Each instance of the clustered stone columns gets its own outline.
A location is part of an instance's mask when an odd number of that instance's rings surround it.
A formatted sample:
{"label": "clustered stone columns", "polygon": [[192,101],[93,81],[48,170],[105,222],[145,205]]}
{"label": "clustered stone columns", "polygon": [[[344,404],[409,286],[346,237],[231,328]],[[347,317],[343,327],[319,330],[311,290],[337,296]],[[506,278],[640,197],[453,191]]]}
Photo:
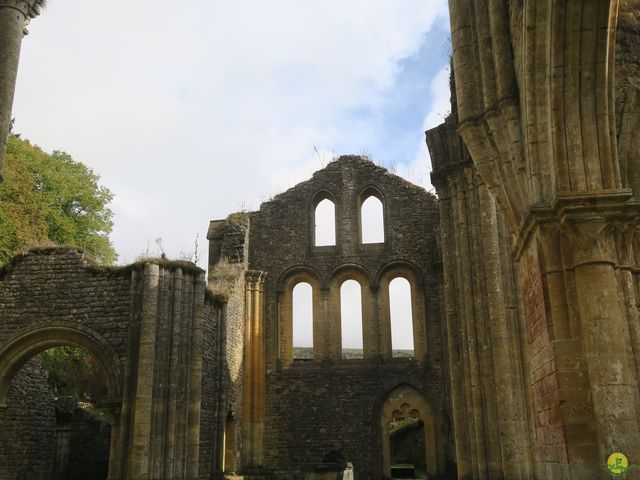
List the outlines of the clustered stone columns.
{"label": "clustered stone columns", "polygon": [[264,436],[265,401],[265,374],[264,327],[264,283],[267,272],[250,270],[246,272],[246,298],[244,360],[242,436],[243,440],[243,472],[248,475],[259,474],[263,466],[264,454],[263,440]]}
{"label": "clustered stone columns", "polygon": [[11,116],[22,38],[27,33],[26,26],[29,20],[38,16],[43,0],[0,0],[0,183],[3,179],[3,164],[11,122]]}
{"label": "clustered stone columns", "polygon": [[444,327],[447,344],[451,407],[458,478],[494,479],[499,478],[519,479],[530,478],[532,473],[526,404],[519,325],[522,316],[515,278],[515,265],[510,256],[511,244],[504,220],[486,186],[478,174],[457,131],[454,99],[454,111],[444,124],[426,133],[433,166],[432,181],[437,191],[440,210],[444,282]]}
{"label": "clustered stone columns", "polygon": [[[432,155],[441,168],[434,178],[441,202],[447,319],[458,473],[460,478],[601,478],[605,473],[609,454],[623,451],[633,464],[640,462],[640,360],[638,300],[640,197],[632,172],[640,167],[638,155],[629,155],[633,141],[621,134],[633,124],[630,117],[616,113],[616,24],[619,13],[633,13],[633,2],[610,0],[519,0],[450,0],[453,52],[453,112],[448,122],[460,134],[473,165],[463,166],[466,154],[445,144],[452,141],[444,126],[429,133]],[[514,337],[491,336],[484,345],[494,352],[494,377],[483,378],[482,312],[496,286],[509,292],[508,283],[488,284],[486,297],[471,301],[478,289],[477,277],[490,279],[499,268],[482,266],[472,260],[480,244],[489,247],[496,230],[501,244],[511,244],[511,258],[489,256],[505,271],[514,270],[517,295],[516,341],[508,347],[517,357],[496,356],[505,340],[513,342]],[[496,409],[501,416],[518,415],[518,401],[526,403],[526,414],[515,417],[514,425],[527,426],[527,438],[518,440],[512,452],[530,458],[532,469],[509,473],[514,458],[504,454],[501,469],[493,470],[491,429],[489,418]],[[513,394],[502,388],[501,369],[513,377]],[[460,405],[472,414],[468,421],[455,413]],[[491,227],[494,210],[487,201],[490,192],[499,222]],[[464,294],[456,296],[446,284],[452,281]],[[486,394],[486,385],[495,383],[497,396]],[[499,309],[489,308],[492,323]],[[507,436],[501,424],[499,442]],[[637,48],[627,58],[637,58]]]}
{"label": "clustered stone columns", "polygon": [[[640,458],[640,444],[638,388],[638,356],[640,352],[636,285],[638,273],[638,230],[640,226],[640,206],[631,196],[631,191],[622,191],[585,197],[578,195],[561,197],[549,209],[536,209],[531,212],[519,233],[515,253],[521,266],[529,342],[533,352],[540,351],[538,339],[544,333],[548,353],[547,379],[554,378],[550,397],[538,388],[534,393],[534,399],[547,399],[546,405],[539,405],[533,415],[537,425],[550,415],[556,419],[555,426],[561,437],[553,446],[563,448],[572,474],[591,475],[589,464],[616,451],[623,452],[631,458]],[[540,271],[541,291],[530,279],[535,271]],[[542,376],[534,374],[533,380],[541,380]]]}
{"label": "clustered stone columns", "polygon": [[124,394],[121,408],[112,432],[109,479],[146,480],[157,479],[198,480],[203,341],[202,337],[204,309],[205,272],[185,272],[180,268],[168,269],[156,264],[147,264],[142,272],[133,271],[134,313],[138,320],[132,327],[131,344],[131,362],[126,372]]}

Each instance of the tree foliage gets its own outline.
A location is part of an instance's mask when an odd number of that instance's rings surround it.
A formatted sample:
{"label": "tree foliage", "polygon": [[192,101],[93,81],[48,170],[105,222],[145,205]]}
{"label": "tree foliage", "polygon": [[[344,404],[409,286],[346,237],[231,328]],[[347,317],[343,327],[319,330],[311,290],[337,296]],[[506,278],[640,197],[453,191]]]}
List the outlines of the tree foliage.
{"label": "tree foliage", "polygon": [[97,360],[90,354],[79,348],[68,346],[61,346],[46,350],[41,355],[44,364],[48,371],[48,382],[56,397],[66,396],[71,397],[75,400],[94,403],[99,403],[107,398],[107,392],[104,374]]}
{"label": "tree foliage", "polygon": [[112,229],[112,212],[107,205],[114,196],[108,189],[98,184],[99,176],[83,164],[75,161],[67,153],[56,151],[50,154],[12,134],[9,139],[5,164],[5,181],[0,184],[0,264],[5,262],[18,252],[29,247],[45,243],[75,246],[81,248],[97,263],[110,264],[116,260],[117,256],[108,236]]}

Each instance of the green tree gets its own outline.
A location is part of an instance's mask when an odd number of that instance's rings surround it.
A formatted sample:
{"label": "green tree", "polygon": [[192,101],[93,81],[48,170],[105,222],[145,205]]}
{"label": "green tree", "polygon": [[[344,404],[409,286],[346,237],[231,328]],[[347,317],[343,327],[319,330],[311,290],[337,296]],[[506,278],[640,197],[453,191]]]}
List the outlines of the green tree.
{"label": "green tree", "polygon": [[48,371],[48,382],[53,390],[55,397],[66,396],[72,397],[74,400],[95,403],[99,403],[107,398],[107,391],[103,372],[99,364],[92,355],[80,348],[67,346],[49,348],[41,354],[41,358]]}
{"label": "green tree", "polygon": [[0,184],[0,264],[5,262],[18,252],[28,247],[48,242],[61,245],[69,245],[81,248],[96,262],[102,264],[111,264],[118,258],[109,239],[113,224],[111,211],[107,205],[114,196],[108,189],[98,184],[99,176],[83,164],[75,161],[67,153],[55,151],[51,155],[12,134],[9,139],[5,164],[5,181]]}

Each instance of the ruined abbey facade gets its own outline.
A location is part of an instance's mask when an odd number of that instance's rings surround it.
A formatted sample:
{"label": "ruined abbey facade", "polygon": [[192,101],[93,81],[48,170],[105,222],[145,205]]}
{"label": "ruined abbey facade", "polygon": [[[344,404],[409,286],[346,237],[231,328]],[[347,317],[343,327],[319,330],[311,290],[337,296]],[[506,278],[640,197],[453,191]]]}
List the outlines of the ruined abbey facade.
{"label": "ruined abbey facade", "polygon": [[[417,446],[430,479],[608,479],[607,460],[612,453],[624,453],[631,463],[640,464],[640,202],[640,48],[640,3],[636,0],[450,0],[452,42],[451,113],[443,124],[427,132],[435,196],[358,156],[342,156],[302,183],[264,203],[257,212],[240,212],[210,223],[208,274],[186,262],[144,261],[125,267],[92,266],[77,249],[62,247],[22,253],[0,271],[0,479],[51,478],[48,451],[56,430],[43,379],[34,355],[56,344],[79,346],[91,351],[103,368],[111,418],[107,466],[109,480],[195,479],[281,479],[326,478],[318,466],[329,452],[340,451],[359,480],[389,478],[394,457],[389,425],[399,420],[419,420],[421,427],[408,443]],[[38,14],[35,0],[0,0],[0,136],[6,138],[20,42],[26,19]],[[408,281],[412,355],[397,357],[392,349],[390,283],[399,277]],[[343,355],[341,287],[348,279],[359,283],[363,349],[357,359]],[[294,288],[304,282],[311,290],[313,344],[302,358],[294,348]],[[383,238],[375,243],[363,242],[362,205],[373,196],[382,206]],[[334,206],[335,241],[319,246],[315,240],[316,207],[326,200]]]}

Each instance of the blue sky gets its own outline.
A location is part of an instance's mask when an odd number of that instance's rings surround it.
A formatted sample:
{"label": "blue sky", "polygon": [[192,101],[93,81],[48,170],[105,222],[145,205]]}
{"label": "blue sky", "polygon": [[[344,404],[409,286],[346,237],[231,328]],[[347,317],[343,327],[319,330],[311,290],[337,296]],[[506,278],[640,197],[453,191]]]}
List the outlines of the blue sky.
{"label": "blue sky", "polygon": [[449,111],[448,77],[449,35],[446,0],[326,0],[319,2],[292,0],[248,1],[183,0],[118,0],[88,3],[80,0],[52,0],[43,15],[32,22],[29,36],[24,39],[14,109],[17,131],[46,150],[64,150],[96,171],[114,195],[115,226],[112,238],[122,264],[129,262],[148,248],[156,254],[155,239],[161,237],[165,252],[173,258],[190,253],[197,233],[203,250],[208,222],[242,208],[255,209],[265,199],[305,179],[336,155],[347,153],[364,153],[410,180],[429,188],[429,165],[423,131],[438,124]]}

